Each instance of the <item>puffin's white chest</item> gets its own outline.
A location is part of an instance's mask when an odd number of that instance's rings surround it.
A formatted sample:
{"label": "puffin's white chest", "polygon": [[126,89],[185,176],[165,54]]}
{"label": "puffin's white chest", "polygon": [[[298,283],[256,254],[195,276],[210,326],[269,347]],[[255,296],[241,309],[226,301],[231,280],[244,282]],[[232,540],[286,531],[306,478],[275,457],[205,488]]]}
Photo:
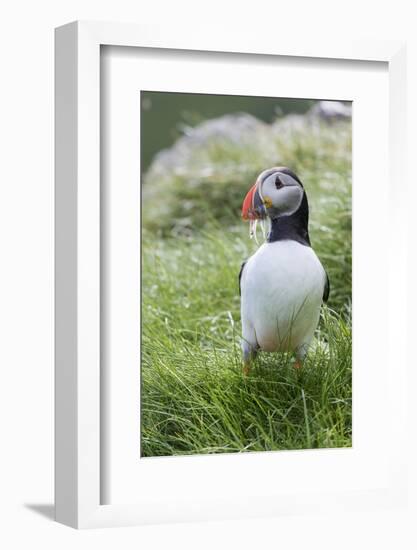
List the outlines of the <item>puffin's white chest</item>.
{"label": "puffin's white chest", "polygon": [[263,244],[248,261],[242,273],[241,290],[241,310],[243,338],[253,345],[254,336],[259,347],[266,351],[295,351],[309,344],[318,323],[325,282],[325,272],[313,249],[291,240]]}

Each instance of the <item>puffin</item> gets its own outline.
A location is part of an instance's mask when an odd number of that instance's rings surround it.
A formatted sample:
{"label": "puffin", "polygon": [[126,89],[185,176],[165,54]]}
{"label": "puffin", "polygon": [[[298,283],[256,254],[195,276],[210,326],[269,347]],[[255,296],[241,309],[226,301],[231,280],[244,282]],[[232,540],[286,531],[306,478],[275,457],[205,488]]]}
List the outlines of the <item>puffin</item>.
{"label": "puffin", "polygon": [[306,191],[298,176],[288,167],[273,167],[262,172],[245,197],[242,207],[242,219],[250,222],[252,237],[258,222],[269,224],[269,230],[265,241],[250,258],[242,263],[239,275],[239,290],[241,298],[241,311],[242,333],[241,343],[244,375],[248,374],[258,351],[271,352],[289,352],[295,355],[294,368],[301,368],[318,325],[322,303],[328,301],[330,290],[329,277],[312,247],[308,231],[309,209]]}

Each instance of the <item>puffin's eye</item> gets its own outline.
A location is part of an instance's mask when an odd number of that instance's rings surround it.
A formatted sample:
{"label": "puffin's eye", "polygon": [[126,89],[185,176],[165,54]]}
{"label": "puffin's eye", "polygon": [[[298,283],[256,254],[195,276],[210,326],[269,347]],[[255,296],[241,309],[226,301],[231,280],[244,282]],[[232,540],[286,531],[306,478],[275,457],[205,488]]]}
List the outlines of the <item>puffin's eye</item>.
{"label": "puffin's eye", "polygon": [[277,175],[275,181],[275,185],[276,189],[279,189],[283,187],[284,186],[280,179],[279,175]]}

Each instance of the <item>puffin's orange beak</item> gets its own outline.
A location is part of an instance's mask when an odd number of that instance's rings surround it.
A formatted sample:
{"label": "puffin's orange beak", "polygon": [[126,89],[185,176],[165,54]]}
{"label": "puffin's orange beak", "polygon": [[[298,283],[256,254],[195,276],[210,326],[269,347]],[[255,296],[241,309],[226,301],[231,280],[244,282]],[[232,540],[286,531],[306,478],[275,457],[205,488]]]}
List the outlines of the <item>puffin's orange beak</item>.
{"label": "puffin's orange beak", "polygon": [[242,216],[243,220],[252,220],[261,219],[265,217],[265,208],[257,190],[257,182],[251,188],[247,194],[243,202],[242,209]]}
{"label": "puffin's orange beak", "polygon": [[245,220],[251,220],[257,218],[256,213],[254,209],[254,196],[257,188],[257,184],[255,183],[246,195],[242,207],[242,218]]}

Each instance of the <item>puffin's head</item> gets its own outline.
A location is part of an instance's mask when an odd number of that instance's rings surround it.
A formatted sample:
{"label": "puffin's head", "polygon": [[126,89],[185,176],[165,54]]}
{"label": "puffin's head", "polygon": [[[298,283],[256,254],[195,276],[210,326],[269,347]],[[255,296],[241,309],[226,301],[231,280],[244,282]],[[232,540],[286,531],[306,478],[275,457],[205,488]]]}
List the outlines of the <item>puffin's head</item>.
{"label": "puffin's head", "polygon": [[305,192],[302,184],[294,172],[285,167],[275,167],[264,171],[259,175],[255,183],[246,195],[242,207],[242,219],[252,221],[265,219],[268,217],[273,220],[281,217],[293,215],[301,206]]}

